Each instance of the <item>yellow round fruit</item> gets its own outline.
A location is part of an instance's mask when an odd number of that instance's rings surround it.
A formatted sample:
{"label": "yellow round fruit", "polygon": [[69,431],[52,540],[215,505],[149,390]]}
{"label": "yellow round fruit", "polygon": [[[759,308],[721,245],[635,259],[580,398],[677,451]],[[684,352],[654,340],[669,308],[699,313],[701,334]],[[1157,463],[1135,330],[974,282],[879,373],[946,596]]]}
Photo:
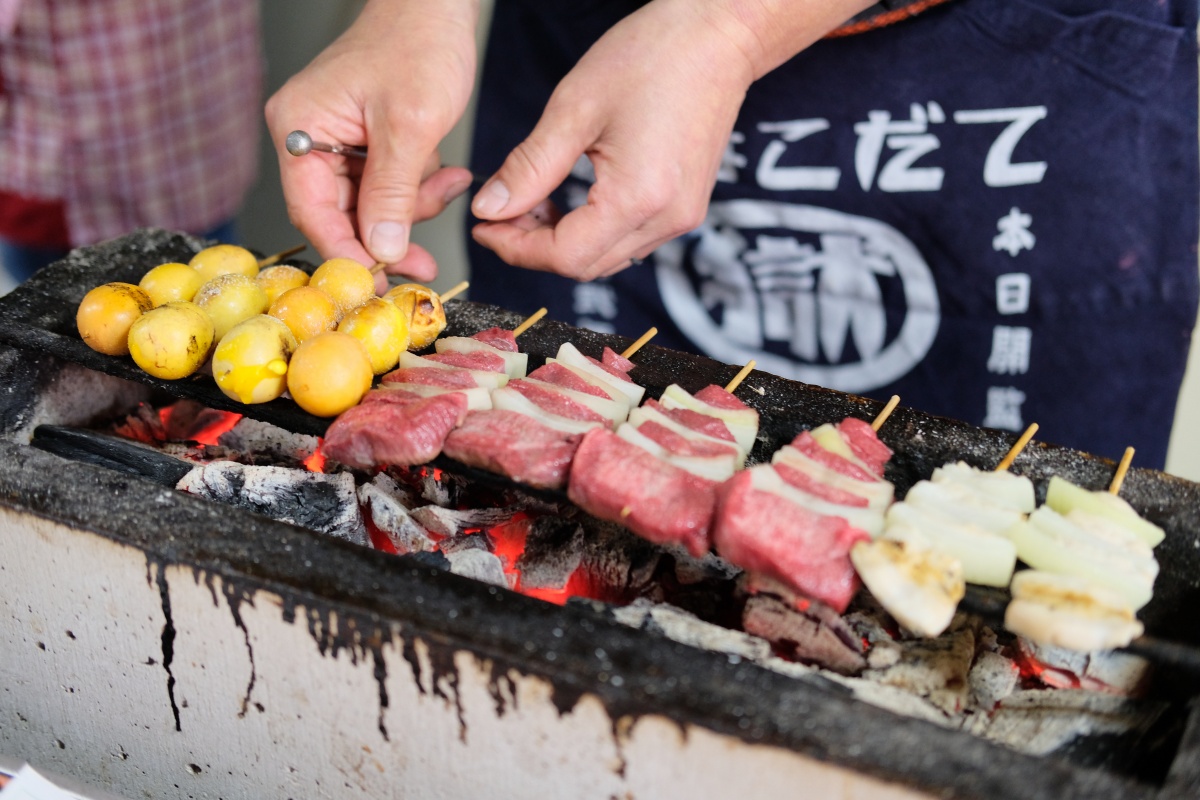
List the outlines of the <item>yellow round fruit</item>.
{"label": "yellow round fruit", "polygon": [[291,289],[306,286],[310,279],[309,275],[303,270],[291,265],[279,265],[266,268],[257,274],[256,279],[266,292],[270,303],[274,302],[280,295]]}
{"label": "yellow round fruit", "polygon": [[291,396],[302,409],[314,415],[324,417],[335,416],[359,403],[363,396],[371,387],[373,376],[370,360],[362,343],[348,333],[332,331],[317,335],[301,343],[292,356],[287,375],[287,385]]}
{"label": "yellow round fruit", "polygon": [[244,320],[267,311],[269,306],[266,292],[255,279],[234,273],[220,275],[204,284],[196,293],[194,302],[208,313],[215,327],[215,335],[218,342],[233,327]]}
{"label": "yellow round fruit", "polygon": [[429,346],[445,328],[447,323],[444,309],[439,295],[427,287],[419,284],[410,283],[396,286],[389,290],[383,297],[392,301],[408,320],[410,339],[409,348],[415,351]]}
{"label": "yellow round fruit", "polygon": [[373,298],[346,314],[336,330],[348,333],[362,342],[368,354],[374,374],[379,375],[395,367],[401,353],[407,349],[409,340],[408,323],[401,311],[391,302],[382,298]]}
{"label": "yellow round fruit", "polygon": [[134,360],[145,372],[162,379],[179,379],[192,374],[205,363],[214,341],[214,326],[207,313],[195,303],[184,301],[173,301],[146,312],[130,328],[128,339],[129,350]]}
{"label": "yellow round fruit", "polygon": [[139,285],[150,297],[156,307],[173,301],[192,301],[197,291],[204,282],[199,272],[188,265],[178,262],[168,262],[153,268],[142,277]]}
{"label": "yellow round fruit", "polygon": [[245,404],[268,402],[279,397],[287,388],[286,377],[289,359],[298,346],[296,338],[282,321],[268,315],[256,315],[234,326],[220,341],[213,354],[212,369],[217,386],[228,396]]}
{"label": "yellow round fruit", "polygon": [[339,317],[336,304],[326,293],[312,286],[304,286],[289,290],[280,295],[270,306],[268,314],[283,321],[300,343],[318,334],[336,329]]}
{"label": "yellow round fruit", "polygon": [[120,356],[129,354],[128,337],[130,328],[141,315],[153,308],[154,304],[150,296],[141,288],[128,283],[114,282],[94,288],[85,295],[77,310],[76,318],[77,328],[84,342],[94,350],[109,355]]}
{"label": "yellow round fruit", "polygon": [[220,244],[200,250],[188,264],[199,272],[203,284],[223,274],[238,274],[253,278],[259,273],[258,259],[248,250],[240,246],[229,244]]}
{"label": "yellow round fruit", "polygon": [[340,319],[348,312],[372,298],[376,297],[374,276],[369,269],[353,259],[345,258],[334,258],[325,262],[314,271],[308,285],[322,290],[332,298],[337,305]]}

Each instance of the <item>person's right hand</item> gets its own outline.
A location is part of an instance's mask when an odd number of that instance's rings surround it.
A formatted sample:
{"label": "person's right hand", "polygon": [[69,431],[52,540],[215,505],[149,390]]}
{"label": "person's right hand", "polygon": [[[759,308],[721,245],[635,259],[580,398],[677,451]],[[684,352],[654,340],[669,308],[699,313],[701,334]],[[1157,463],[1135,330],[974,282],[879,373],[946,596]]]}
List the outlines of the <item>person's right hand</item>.
{"label": "person's right hand", "polygon": [[[370,0],[354,24],[266,103],[266,121],[279,158],[282,184],[290,219],[324,258],[349,257],[368,265],[384,261],[390,272],[429,282],[437,275],[437,265],[425,250],[408,244],[413,223],[433,217],[470,186],[470,171],[459,167],[441,168],[437,145],[463,114],[472,89],[476,59],[475,30],[478,13],[477,0]],[[300,158],[289,154],[284,145],[287,134],[296,129],[306,130],[314,140],[369,146],[369,159],[363,160],[315,152]]]}

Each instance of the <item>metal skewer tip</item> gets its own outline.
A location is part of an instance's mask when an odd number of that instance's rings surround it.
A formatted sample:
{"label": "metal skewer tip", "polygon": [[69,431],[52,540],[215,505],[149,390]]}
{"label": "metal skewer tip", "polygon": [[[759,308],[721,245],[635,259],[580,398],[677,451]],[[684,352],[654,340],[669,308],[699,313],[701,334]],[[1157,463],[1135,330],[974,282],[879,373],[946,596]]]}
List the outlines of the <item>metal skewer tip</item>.
{"label": "metal skewer tip", "polygon": [[302,130],[295,130],[288,135],[285,141],[286,148],[293,156],[301,156],[306,155],[313,151],[317,151],[357,158],[366,158],[367,150],[366,146],[338,144],[333,144],[313,140],[309,134]]}
{"label": "metal skewer tip", "polygon": [[288,135],[285,144],[287,151],[294,156],[302,156],[311,152],[313,143],[311,138],[304,130],[295,130]]}

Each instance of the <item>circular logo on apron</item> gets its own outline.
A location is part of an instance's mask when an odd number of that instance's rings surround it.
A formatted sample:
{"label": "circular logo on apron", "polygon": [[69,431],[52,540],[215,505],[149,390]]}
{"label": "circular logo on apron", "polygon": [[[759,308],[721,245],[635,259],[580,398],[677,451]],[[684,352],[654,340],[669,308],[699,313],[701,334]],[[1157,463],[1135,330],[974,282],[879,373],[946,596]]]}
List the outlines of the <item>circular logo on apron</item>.
{"label": "circular logo on apron", "polygon": [[937,290],[925,259],[904,235],[880,221],[817,207],[758,200],[712,202],[705,224],[690,234],[663,245],[654,254],[659,289],[669,315],[696,347],[711,357],[734,365],[756,359],[759,368],[778,375],[847,392],[864,392],[887,384],[906,374],[925,357],[938,331],[940,314]]}

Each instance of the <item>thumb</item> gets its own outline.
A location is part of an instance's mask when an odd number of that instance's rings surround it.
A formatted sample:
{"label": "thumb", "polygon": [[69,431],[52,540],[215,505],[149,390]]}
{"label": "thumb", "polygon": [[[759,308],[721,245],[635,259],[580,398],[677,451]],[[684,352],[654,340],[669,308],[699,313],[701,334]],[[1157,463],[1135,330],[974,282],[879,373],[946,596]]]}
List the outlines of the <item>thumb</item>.
{"label": "thumb", "polygon": [[424,166],[431,153],[419,151],[412,141],[403,141],[392,136],[388,126],[382,126],[370,141],[369,155],[364,165],[358,196],[358,216],[360,236],[364,246],[376,261],[393,265],[403,259],[408,251],[409,241]]}
{"label": "thumb", "polygon": [[474,196],[471,209],[475,216],[483,220],[496,221],[512,219],[530,211],[549,196],[567,177],[578,159],[595,141],[587,125],[565,113],[557,113],[548,107],[530,135],[510,153],[501,167]]}

